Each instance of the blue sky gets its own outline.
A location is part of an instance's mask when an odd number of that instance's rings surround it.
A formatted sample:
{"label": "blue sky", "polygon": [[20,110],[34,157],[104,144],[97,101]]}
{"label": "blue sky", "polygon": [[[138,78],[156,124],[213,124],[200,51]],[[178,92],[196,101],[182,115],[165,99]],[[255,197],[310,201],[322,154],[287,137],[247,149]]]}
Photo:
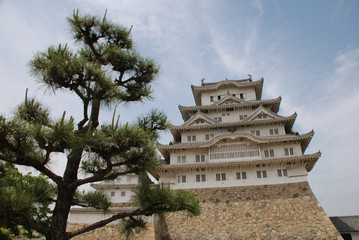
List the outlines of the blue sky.
{"label": "blue sky", "polygon": [[[120,107],[121,121],[133,121],[137,115],[154,107],[164,110],[173,124],[178,125],[183,123],[177,105],[189,106],[194,105],[190,84],[198,85],[203,77],[207,83],[227,79],[245,79],[249,72],[255,80],[264,78],[263,100],[283,96],[280,114],[287,116],[297,111],[298,115],[294,129],[303,134],[313,129],[316,133],[307,152],[311,153],[321,150],[323,154],[314,168],[309,174],[308,180],[319,201],[330,216],[359,214],[359,173],[358,141],[359,131],[358,120],[359,112],[359,0],[276,1],[207,1],[183,0],[179,1],[151,0],[146,1],[102,0],[51,1],[45,0],[0,0],[0,30],[1,34],[0,55],[0,113],[9,116],[14,107],[23,100],[25,89],[29,87],[29,94],[34,95],[52,109],[54,117],[60,117],[62,111],[67,110],[67,114],[80,120],[81,106],[74,96],[64,93],[54,96],[48,92],[29,75],[27,63],[37,51],[44,50],[51,44],[68,43],[74,48],[66,21],[74,9],[79,9],[80,13],[102,15],[108,9],[108,18],[127,27],[133,26],[132,32],[138,52],[157,61],[161,64],[161,72],[154,86],[154,100],[143,105],[133,104]],[[101,116],[103,121],[110,121],[112,110],[105,110]],[[172,139],[169,133],[161,138],[161,143],[167,143]],[[63,164],[59,155],[60,163],[52,163],[52,169],[60,169]]]}

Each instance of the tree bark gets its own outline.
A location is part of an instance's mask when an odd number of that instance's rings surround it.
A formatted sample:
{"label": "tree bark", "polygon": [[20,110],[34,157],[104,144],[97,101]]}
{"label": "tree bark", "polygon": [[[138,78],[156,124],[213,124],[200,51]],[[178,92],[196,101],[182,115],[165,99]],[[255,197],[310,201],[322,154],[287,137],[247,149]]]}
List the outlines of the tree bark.
{"label": "tree bark", "polygon": [[66,232],[67,222],[74,195],[76,191],[76,187],[70,187],[69,185],[77,180],[77,176],[79,167],[81,160],[83,149],[74,149],[68,156],[67,166],[65,170],[63,179],[63,183],[58,185],[58,191],[57,198],[54,210],[51,224],[49,234],[46,238],[48,240],[68,240],[69,236]]}

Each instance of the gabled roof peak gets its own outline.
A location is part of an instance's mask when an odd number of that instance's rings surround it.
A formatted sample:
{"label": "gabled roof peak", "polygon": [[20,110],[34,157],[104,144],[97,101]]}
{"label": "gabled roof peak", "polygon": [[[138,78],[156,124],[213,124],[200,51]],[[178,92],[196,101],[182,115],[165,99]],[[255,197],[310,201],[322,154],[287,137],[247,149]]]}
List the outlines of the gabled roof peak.
{"label": "gabled roof peak", "polygon": [[256,100],[260,100],[261,98],[264,79],[262,77],[260,80],[254,81],[253,82],[251,78],[249,79],[233,80],[229,80],[227,79],[222,81],[209,83],[204,83],[206,82],[202,81],[201,86],[197,86],[191,85],[192,92],[196,103],[196,105],[202,105],[201,100],[201,93],[208,91],[213,91],[230,86],[238,88],[250,87],[254,87],[256,94]]}

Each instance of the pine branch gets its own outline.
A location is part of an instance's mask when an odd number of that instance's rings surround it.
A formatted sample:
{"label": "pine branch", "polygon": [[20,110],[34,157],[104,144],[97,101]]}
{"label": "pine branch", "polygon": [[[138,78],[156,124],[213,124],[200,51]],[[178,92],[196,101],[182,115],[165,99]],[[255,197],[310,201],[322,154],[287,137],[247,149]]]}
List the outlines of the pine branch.
{"label": "pine branch", "polygon": [[106,219],[87,226],[81,229],[71,232],[68,233],[69,238],[71,238],[81,234],[98,228],[103,227],[110,223],[119,219],[121,219],[127,217],[141,215],[145,215],[139,210],[137,209],[131,212],[123,212],[116,214],[111,217]]}
{"label": "pine branch", "polygon": [[112,168],[109,170],[104,171],[102,174],[96,174],[90,177],[78,180],[74,182],[69,185],[70,188],[76,187],[89,183],[91,183],[104,180],[111,180],[115,179],[119,176],[122,176],[128,174],[133,173],[133,171],[128,171],[111,173],[112,169]]}

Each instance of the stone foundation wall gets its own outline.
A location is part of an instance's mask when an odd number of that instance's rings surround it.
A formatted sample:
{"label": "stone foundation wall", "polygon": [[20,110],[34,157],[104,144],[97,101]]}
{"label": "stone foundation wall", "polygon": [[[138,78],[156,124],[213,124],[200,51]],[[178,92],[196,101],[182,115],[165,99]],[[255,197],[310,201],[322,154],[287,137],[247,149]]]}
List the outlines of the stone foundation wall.
{"label": "stone foundation wall", "polygon": [[238,187],[207,189],[193,189],[188,191],[194,194],[202,202],[202,213],[200,216],[191,218],[184,212],[169,214],[164,221],[160,219],[155,220],[156,228],[156,239],[171,239],[175,240],[194,239],[241,239],[245,240],[250,239],[342,239],[327,215],[318,203],[307,182],[296,183],[258,186]]}
{"label": "stone foundation wall", "polygon": [[[135,235],[135,239],[147,240],[151,239],[164,240],[198,240],[202,239],[211,240],[229,239],[233,240],[284,239],[305,239],[309,240],[330,239],[342,239],[327,215],[318,203],[307,182],[256,186],[202,189],[192,189],[188,191],[194,194],[201,202],[202,212],[200,216],[191,218],[184,212],[169,214],[164,218],[155,217],[154,224],[150,222],[148,230]],[[125,239],[118,234],[118,225],[114,224],[77,236],[74,240]],[[80,224],[69,224],[69,230],[80,227]]]}
{"label": "stone foundation wall", "polygon": [[[120,234],[119,231],[119,224],[111,223],[113,224],[108,224],[107,226],[94,230],[88,232],[72,238],[72,240],[126,240],[125,236]],[[148,223],[147,225],[148,227],[146,231],[142,231],[134,234],[133,239],[150,240],[154,240],[155,238],[154,228],[153,223]],[[81,224],[69,223],[67,229],[69,231],[75,230],[83,227],[87,225],[85,224]]]}

